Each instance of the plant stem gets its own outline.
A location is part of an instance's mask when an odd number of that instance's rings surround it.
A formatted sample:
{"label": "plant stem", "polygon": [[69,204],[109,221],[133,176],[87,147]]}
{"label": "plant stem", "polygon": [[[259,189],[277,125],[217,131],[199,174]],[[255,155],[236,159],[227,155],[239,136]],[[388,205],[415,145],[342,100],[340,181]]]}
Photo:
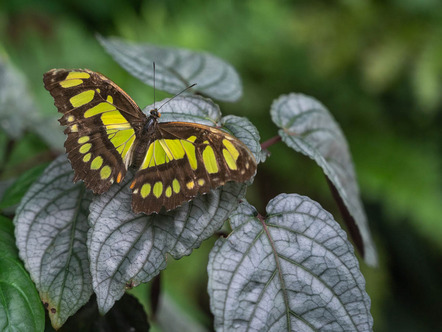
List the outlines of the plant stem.
{"label": "plant stem", "polygon": [[161,274],[158,274],[152,281],[150,298],[150,302],[152,311],[152,320],[156,320],[157,313],[158,311],[159,301],[161,290]]}
{"label": "plant stem", "polygon": [[269,139],[261,144],[261,148],[262,150],[266,150],[272,145],[280,141],[281,140],[281,136],[277,135]]}
{"label": "plant stem", "polygon": [[7,143],[6,144],[5,151],[3,154],[3,160],[1,165],[0,166],[0,175],[3,173],[10,158],[16,142],[14,139],[8,139]]}

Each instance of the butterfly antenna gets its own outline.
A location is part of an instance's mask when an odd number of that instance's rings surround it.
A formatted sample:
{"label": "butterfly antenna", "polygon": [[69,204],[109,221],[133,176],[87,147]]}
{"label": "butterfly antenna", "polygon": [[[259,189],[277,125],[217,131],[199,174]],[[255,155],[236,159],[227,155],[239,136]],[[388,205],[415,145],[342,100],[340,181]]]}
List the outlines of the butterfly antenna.
{"label": "butterfly antenna", "polygon": [[157,110],[159,111],[159,109],[160,109],[175,98],[177,97],[186,91],[197,85],[196,83],[193,84],[187,87],[175,95],[167,101],[167,102],[160,106],[161,107]]}
{"label": "butterfly antenna", "polygon": [[155,107],[156,102],[155,89],[156,91],[155,86],[155,62],[153,62],[153,87],[154,91],[153,89],[154,99],[154,109],[156,109],[156,105]]}

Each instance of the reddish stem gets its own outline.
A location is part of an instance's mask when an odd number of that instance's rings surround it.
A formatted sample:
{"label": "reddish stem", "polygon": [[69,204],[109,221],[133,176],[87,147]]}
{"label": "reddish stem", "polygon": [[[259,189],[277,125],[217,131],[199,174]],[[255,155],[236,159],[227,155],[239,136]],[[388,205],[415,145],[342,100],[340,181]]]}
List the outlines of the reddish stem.
{"label": "reddish stem", "polygon": [[261,148],[262,150],[266,150],[272,145],[280,141],[281,140],[281,136],[277,135],[269,139],[261,144]]}

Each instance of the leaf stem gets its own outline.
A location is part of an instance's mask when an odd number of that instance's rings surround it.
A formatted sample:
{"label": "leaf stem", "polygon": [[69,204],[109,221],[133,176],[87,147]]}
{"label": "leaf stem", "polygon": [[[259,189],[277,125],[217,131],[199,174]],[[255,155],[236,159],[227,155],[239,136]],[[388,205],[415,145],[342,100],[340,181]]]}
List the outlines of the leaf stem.
{"label": "leaf stem", "polygon": [[159,299],[161,291],[161,274],[158,274],[152,281],[150,296],[150,301],[152,313],[152,318],[155,322],[157,314],[159,303]]}
{"label": "leaf stem", "polygon": [[272,145],[280,141],[281,140],[281,136],[279,135],[277,135],[269,139],[261,144],[261,148],[262,150],[266,150]]}
{"label": "leaf stem", "polygon": [[10,158],[16,142],[14,139],[8,139],[7,143],[6,144],[5,151],[3,154],[3,161],[1,165],[0,166],[0,175],[3,173]]}

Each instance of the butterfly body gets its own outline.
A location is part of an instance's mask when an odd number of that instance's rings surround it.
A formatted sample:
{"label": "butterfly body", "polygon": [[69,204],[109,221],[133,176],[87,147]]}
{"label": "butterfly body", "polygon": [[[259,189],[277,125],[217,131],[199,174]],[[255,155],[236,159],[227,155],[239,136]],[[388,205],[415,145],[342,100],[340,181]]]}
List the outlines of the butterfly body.
{"label": "butterfly body", "polygon": [[137,140],[133,143],[135,144],[134,149],[132,164],[132,166],[138,168],[141,164],[145,156],[148,147],[155,139],[155,133],[157,130],[159,114],[157,110],[153,109],[149,117],[146,117],[145,121],[136,134]]}
{"label": "butterfly body", "polygon": [[220,129],[195,123],[179,122],[159,122],[160,113],[154,108],[147,117],[132,99],[113,82],[101,74],[85,69],[68,70],[62,69],[54,69],[44,74],[44,86],[54,98],[54,104],[63,115],[59,120],[66,128],[67,139],[65,143],[66,152],[74,170],[74,181],[83,180],[87,187],[97,194],[107,191],[114,182],[120,183],[124,178],[129,167],[134,166],[137,170],[130,186],[133,192],[132,205],[133,212],[158,213],[162,207],[169,211],[199,194],[203,194],[230,181],[245,182],[256,173],[256,162],[252,153],[241,141]]}

